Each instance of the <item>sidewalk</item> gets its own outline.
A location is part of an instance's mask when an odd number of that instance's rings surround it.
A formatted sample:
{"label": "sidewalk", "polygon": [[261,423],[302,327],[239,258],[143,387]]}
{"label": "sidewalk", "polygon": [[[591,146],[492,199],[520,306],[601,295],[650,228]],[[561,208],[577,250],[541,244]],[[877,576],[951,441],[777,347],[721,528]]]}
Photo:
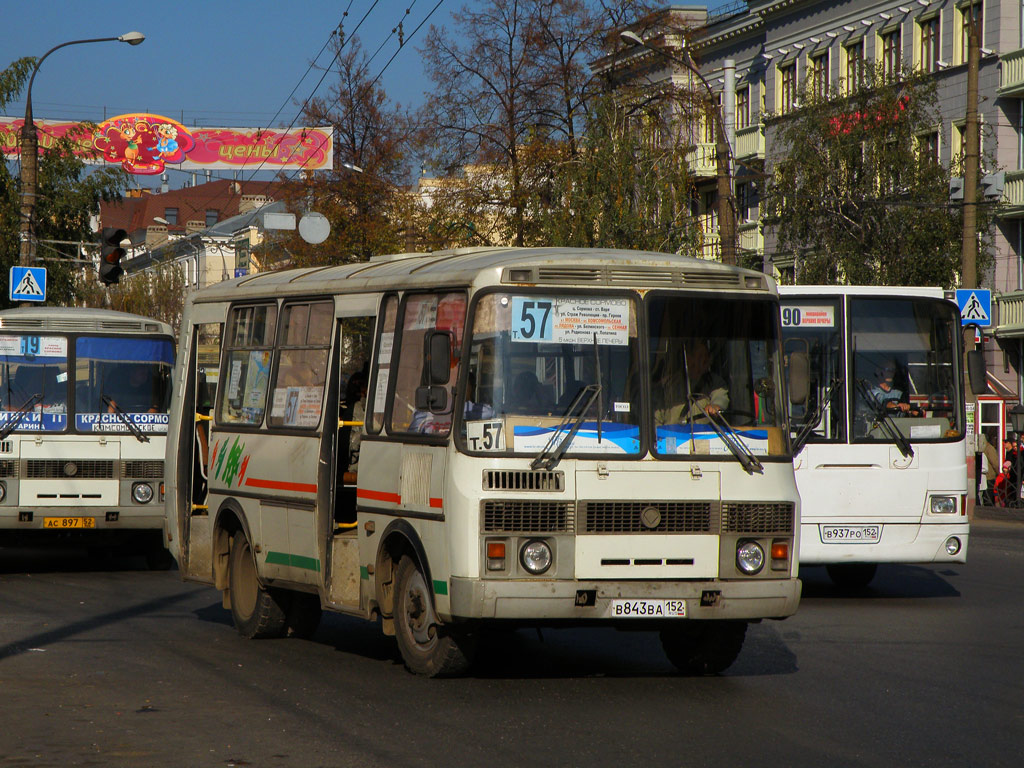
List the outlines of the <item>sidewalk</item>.
{"label": "sidewalk", "polygon": [[1024,523],[1024,507],[1018,508],[995,507],[976,505],[974,509],[973,518],[1011,522]]}

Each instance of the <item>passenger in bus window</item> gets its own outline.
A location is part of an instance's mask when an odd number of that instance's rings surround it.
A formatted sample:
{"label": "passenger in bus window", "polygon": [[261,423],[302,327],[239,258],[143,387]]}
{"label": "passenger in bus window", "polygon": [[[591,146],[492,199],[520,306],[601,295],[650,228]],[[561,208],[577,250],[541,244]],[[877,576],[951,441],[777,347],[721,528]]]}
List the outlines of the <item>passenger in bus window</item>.
{"label": "passenger in bus window", "polygon": [[894,416],[924,416],[923,412],[910,404],[908,393],[895,385],[895,377],[899,371],[899,367],[894,359],[888,358],[875,370],[875,383],[869,391],[874,406]]}
{"label": "passenger in bus window", "polygon": [[533,371],[526,370],[518,373],[513,381],[511,396],[511,404],[513,412],[532,414],[546,413],[549,409],[544,397],[541,385]]}
{"label": "passenger in bus window", "polygon": [[481,420],[493,418],[495,415],[495,411],[492,405],[481,400],[480,395],[477,391],[475,374],[471,372],[468,378],[468,383],[463,415],[466,420]]}
{"label": "passenger in bus window", "polygon": [[[346,386],[345,400],[341,420],[362,422],[365,417],[365,405],[367,390],[367,375],[362,371],[356,371],[350,377]],[[347,468],[343,475],[343,480],[346,485],[356,484],[357,479],[360,445],[364,427],[352,425],[349,440],[349,459]]]}

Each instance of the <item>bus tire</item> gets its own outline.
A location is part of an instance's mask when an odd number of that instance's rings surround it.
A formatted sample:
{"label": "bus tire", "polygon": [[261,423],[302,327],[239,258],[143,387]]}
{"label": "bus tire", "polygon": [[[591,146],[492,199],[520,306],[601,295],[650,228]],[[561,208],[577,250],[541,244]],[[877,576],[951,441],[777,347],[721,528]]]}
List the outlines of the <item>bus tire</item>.
{"label": "bus tire", "polygon": [[316,631],[321,621],[322,611],[319,595],[294,591],[289,594],[288,605],[286,615],[287,633],[289,637],[295,637],[301,639],[309,639]]}
{"label": "bus tire", "polygon": [[285,612],[277,595],[259,584],[254,555],[245,534],[239,531],[232,538],[229,560],[229,586],[232,619],[239,634],[249,639],[280,637],[284,635],[287,629]]}
{"label": "bus tire", "polygon": [[845,589],[860,589],[868,586],[876,574],[877,568],[877,563],[838,563],[826,565],[826,570],[833,583],[838,587]]}
{"label": "bus tire", "polygon": [[413,673],[429,677],[452,676],[465,673],[470,666],[476,647],[476,638],[467,632],[442,624],[434,611],[432,596],[423,573],[410,556],[406,555],[401,558],[396,574],[396,588],[394,602],[395,633],[400,653],[407,668]]}
{"label": "bus tire", "polygon": [[668,660],[682,673],[697,676],[718,674],[728,668],[738,656],[742,648],[747,628],[747,621],[693,620],[677,626],[663,629],[660,634],[661,643]]}

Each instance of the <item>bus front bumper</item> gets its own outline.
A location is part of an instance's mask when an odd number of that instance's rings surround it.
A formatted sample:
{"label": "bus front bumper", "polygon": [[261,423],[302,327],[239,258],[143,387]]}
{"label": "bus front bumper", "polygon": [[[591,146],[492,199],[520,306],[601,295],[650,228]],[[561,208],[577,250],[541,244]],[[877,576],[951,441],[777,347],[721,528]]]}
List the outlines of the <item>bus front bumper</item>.
{"label": "bus front bumper", "polygon": [[613,600],[685,600],[685,618],[701,620],[783,618],[794,614],[799,603],[801,584],[800,579],[752,579],[748,581],[674,581],[652,582],[544,580],[540,579],[509,580],[475,579],[452,577],[450,581],[450,614],[455,619],[486,619],[531,621],[564,620],[586,622],[619,621],[621,617],[613,615]]}

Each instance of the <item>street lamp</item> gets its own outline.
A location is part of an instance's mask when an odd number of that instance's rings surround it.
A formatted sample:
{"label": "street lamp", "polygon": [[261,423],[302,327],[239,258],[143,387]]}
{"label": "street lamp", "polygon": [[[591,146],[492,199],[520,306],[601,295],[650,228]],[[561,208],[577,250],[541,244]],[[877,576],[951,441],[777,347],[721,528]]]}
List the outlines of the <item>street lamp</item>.
{"label": "street lamp", "polygon": [[650,45],[637,34],[629,30],[622,30],[619,37],[630,45],[642,47],[661,55],[674,62],[681,64],[698,77],[707,93],[710,110],[714,112],[716,143],[716,171],[717,179],[719,232],[722,263],[736,265],[735,214],[733,202],[731,172],[732,159],[722,111],[723,105],[719,104],[716,109],[714,92],[710,84],[693,62],[684,49],[684,57],[678,57],[666,50]]}
{"label": "street lamp", "polygon": [[20,156],[21,206],[19,262],[21,266],[30,266],[34,255],[33,229],[32,224],[35,204],[38,161],[38,143],[37,132],[33,122],[32,103],[31,96],[34,79],[43,61],[56,50],[72,45],[113,41],[124,42],[134,46],[142,43],[145,38],[141,32],[133,31],[117,37],[111,37],[77,40],[62,43],[52,48],[36,61],[27,89],[25,118],[20,140]]}

